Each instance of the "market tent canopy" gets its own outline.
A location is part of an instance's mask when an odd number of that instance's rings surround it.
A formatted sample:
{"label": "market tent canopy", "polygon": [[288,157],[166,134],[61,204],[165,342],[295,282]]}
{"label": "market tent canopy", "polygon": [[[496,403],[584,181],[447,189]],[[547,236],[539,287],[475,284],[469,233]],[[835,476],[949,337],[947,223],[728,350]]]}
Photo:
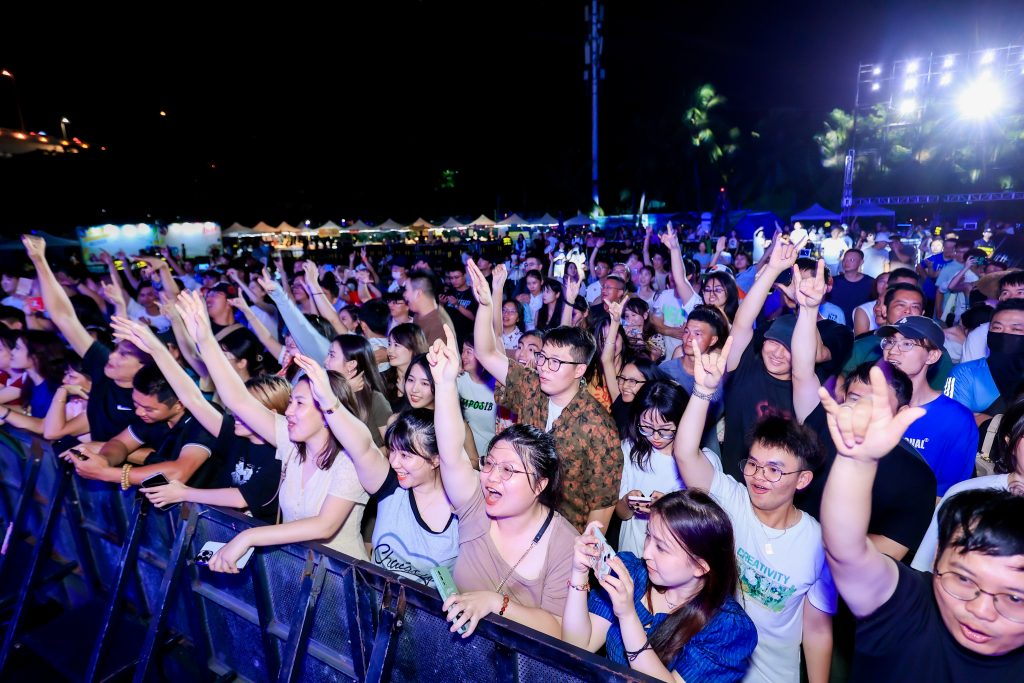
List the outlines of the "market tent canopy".
{"label": "market tent canopy", "polygon": [[532,222],[533,225],[550,226],[556,226],[559,224],[559,220],[555,218],[549,213],[545,213],[542,217]]}
{"label": "market tent canopy", "polygon": [[810,207],[798,213],[791,216],[791,221],[827,221],[838,220],[842,217],[840,215],[827,209],[816,203]]}
{"label": "market tent canopy", "polygon": [[396,231],[405,230],[407,227],[397,222],[392,219],[388,218],[387,220],[378,226],[377,226],[376,230],[381,231]]}
{"label": "market tent canopy", "polygon": [[336,224],[332,221],[329,220],[321,225],[320,225],[318,229],[323,230],[339,230],[342,228]]}
{"label": "market tent canopy", "polygon": [[453,216],[448,218],[445,222],[438,226],[443,229],[461,229],[467,226],[459,221]]}
{"label": "market tent canopy", "polygon": [[432,229],[436,227],[436,226],[423,218],[420,217],[408,227],[413,229],[422,230]]}
{"label": "market tent canopy", "polygon": [[887,209],[871,203],[865,203],[854,206],[850,211],[850,215],[856,217],[895,217],[895,211]]}
{"label": "market tent canopy", "polygon": [[279,233],[298,233],[302,231],[292,226],[285,221],[281,221],[283,222],[275,229]]}
{"label": "market tent canopy", "polygon": [[496,225],[495,221],[483,214],[482,213],[479,217],[467,225],[478,227],[488,227]]}
{"label": "market tent canopy", "polygon": [[271,226],[262,221],[260,221],[257,225],[253,227],[253,232],[261,234],[276,234],[277,230]]}
{"label": "market tent canopy", "polygon": [[564,225],[572,227],[581,226],[593,225],[596,221],[581,213],[577,213],[576,216],[564,222]]}
{"label": "market tent canopy", "polygon": [[497,225],[502,226],[513,226],[526,225],[529,223],[516,213],[514,213],[502,220],[497,222]]}
{"label": "market tent canopy", "polygon": [[[47,247],[66,248],[81,248],[81,243],[77,240],[69,239],[58,237],[42,231],[33,231],[34,236],[42,237]],[[25,245],[18,239],[0,244],[0,249],[7,250],[23,250]]]}
{"label": "market tent canopy", "polygon": [[346,228],[351,232],[373,232],[378,230],[374,227],[367,224],[360,219],[353,224]]}
{"label": "market tent canopy", "polygon": [[246,234],[252,232],[252,229],[240,224],[241,223],[234,222],[230,227],[223,231],[222,236],[230,236]]}

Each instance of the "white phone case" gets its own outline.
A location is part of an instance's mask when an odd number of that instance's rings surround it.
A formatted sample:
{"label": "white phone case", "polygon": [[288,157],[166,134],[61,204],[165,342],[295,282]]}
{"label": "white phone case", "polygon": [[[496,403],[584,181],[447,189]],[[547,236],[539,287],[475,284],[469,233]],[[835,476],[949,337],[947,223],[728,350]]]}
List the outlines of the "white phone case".
{"label": "white phone case", "polygon": [[[196,563],[205,566],[216,552],[227,544],[222,542],[208,541],[204,545],[196,557]],[[250,547],[248,551],[240,557],[235,566],[240,570],[244,568],[254,552],[254,548]]]}

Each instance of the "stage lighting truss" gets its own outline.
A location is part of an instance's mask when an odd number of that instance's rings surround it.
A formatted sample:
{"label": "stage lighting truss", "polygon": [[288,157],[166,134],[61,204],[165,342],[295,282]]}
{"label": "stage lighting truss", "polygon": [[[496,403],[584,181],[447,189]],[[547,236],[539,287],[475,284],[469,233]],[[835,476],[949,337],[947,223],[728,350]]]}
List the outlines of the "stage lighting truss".
{"label": "stage lighting truss", "polygon": [[1009,45],[1004,47],[986,49],[963,53],[934,53],[927,55],[916,55],[886,63],[864,63],[859,66],[856,110],[867,110],[883,104],[893,113],[892,125],[906,125],[921,119],[923,111],[936,104],[944,112],[956,111],[963,121],[979,121],[1024,108],[1024,45]]}

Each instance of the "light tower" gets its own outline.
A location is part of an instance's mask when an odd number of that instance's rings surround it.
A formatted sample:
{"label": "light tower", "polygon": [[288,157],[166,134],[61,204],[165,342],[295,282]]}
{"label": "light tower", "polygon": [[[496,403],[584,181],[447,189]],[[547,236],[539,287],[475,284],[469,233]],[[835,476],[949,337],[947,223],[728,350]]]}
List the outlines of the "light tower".
{"label": "light tower", "polygon": [[587,42],[585,46],[585,63],[587,68],[584,72],[584,81],[589,81],[591,88],[592,124],[591,137],[591,165],[592,199],[595,206],[599,206],[598,155],[599,144],[598,139],[598,119],[599,81],[604,79],[605,73],[600,61],[603,50],[603,39],[601,32],[604,16],[604,6],[600,4],[598,0],[591,0],[589,7],[585,7],[585,19],[590,25],[590,30]]}

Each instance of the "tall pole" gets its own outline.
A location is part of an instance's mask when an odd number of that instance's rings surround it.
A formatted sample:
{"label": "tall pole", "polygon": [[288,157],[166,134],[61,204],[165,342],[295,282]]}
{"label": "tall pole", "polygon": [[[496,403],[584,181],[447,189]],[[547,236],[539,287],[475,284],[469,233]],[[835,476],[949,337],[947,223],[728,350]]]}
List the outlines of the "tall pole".
{"label": "tall pole", "polygon": [[844,221],[849,220],[853,207],[853,184],[856,154],[856,138],[859,109],[859,96],[861,76],[865,65],[860,64],[858,70],[853,117],[850,135],[849,146],[845,160],[843,192],[841,202],[841,216]]}
{"label": "tall pole", "polygon": [[20,127],[22,133],[26,132],[25,124],[15,78],[11,72],[5,69],[0,72],[0,77],[5,77],[11,80],[15,103],[19,119]]}
{"label": "tall pole", "polygon": [[600,62],[603,49],[603,40],[601,33],[604,16],[604,7],[596,0],[591,0],[590,6],[585,8],[585,19],[590,25],[590,31],[585,48],[585,63],[588,68],[584,72],[584,80],[590,82],[591,88],[592,127],[591,134],[591,166],[592,200],[595,207],[600,205],[599,196],[599,179],[598,170],[599,148],[598,125],[599,81],[604,79],[605,74]]}

